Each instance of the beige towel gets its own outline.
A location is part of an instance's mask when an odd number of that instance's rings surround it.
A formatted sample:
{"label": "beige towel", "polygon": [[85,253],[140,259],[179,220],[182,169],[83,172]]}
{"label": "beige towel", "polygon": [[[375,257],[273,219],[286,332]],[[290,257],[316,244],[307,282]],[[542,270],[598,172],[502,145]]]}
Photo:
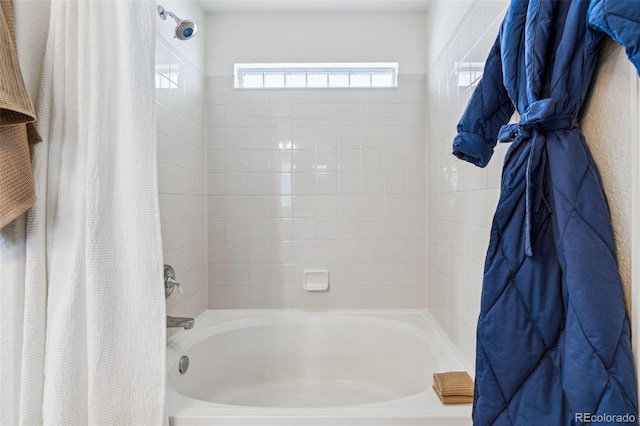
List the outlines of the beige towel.
{"label": "beige towel", "polygon": [[35,203],[35,192],[31,161],[29,144],[40,142],[41,139],[34,125],[36,117],[32,103],[28,96],[18,62],[14,26],[13,13],[10,0],[0,0],[0,228],[5,226],[23,213]]}
{"label": "beige towel", "polygon": [[464,371],[453,371],[455,372],[435,373],[433,376],[433,388],[442,402],[446,404],[473,403],[473,398],[474,384],[468,373]]}

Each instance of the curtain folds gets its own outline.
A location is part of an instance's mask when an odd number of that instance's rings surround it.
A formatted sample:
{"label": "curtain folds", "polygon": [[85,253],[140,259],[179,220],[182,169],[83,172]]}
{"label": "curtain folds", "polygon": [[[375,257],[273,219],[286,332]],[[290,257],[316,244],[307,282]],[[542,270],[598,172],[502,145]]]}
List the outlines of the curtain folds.
{"label": "curtain folds", "polygon": [[1,293],[1,388],[0,424],[94,425],[158,425],[163,423],[165,377],[165,308],[162,281],[162,255],[157,185],[154,69],[155,5],[150,1],[52,0],[48,38],[37,110],[39,130],[44,141],[33,148],[33,160],[37,197],[36,205],[27,213],[26,224],[15,221],[0,234],[0,276],[9,277],[10,291]]}

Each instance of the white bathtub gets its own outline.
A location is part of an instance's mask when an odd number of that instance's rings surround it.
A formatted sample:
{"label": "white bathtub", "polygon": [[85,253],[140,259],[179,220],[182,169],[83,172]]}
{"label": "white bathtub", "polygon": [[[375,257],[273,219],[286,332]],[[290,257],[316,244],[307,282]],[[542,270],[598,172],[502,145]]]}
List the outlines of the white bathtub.
{"label": "white bathtub", "polygon": [[[170,339],[167,349],[167,408],[171,425],[280,426],[356,426],[471,425],[471,405],[442,405],[431,388],[433,372],[465,369],[450,342],[427,313],[415,311],[370,312],[366,311],[216,310],[210,310],[197,317],[194,329],[179,332]],[[190,358],[190,367],[184,375],[179,372],[178,361],[184,354]]]}

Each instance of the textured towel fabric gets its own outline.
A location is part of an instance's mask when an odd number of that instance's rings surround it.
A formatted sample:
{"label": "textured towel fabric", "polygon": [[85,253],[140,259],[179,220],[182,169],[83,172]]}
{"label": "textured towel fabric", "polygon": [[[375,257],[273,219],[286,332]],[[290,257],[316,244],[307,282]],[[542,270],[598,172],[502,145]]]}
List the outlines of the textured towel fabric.
{"label": "textured towel fabric", "polygon": [[473,381],[467,372],[463,371],[451,371],[453,372],[437,373],[433,374],[433,387],[439,395],[446,396],[473,396]]}
{"label": "textured towel fabric", "polygon": [[474,385],[472,380],[468,373],[464,371],[451,371],[453,372],[435,373],[433,376],[433,388],[443,404],[452,404],[473,403],[473,395]]}
{"label": "textured towel fabric", "polygon": [[454,396],[456,395],[448,396],[444,396],[440,394],[434,384],[433,388],[440,400],[444,404],[471,404],[473,401],[473,396]]}
{"label": "textured towel fabric", "polygon": [[12,8],[9,0],[0,0],[0,228],[11,222],[34,204],[35,200],[35,192],[29,147],[29,143],[35,143],[41,140],[33,124],[36,118],[33,106],[28,96],[20,69],[17,56]]}

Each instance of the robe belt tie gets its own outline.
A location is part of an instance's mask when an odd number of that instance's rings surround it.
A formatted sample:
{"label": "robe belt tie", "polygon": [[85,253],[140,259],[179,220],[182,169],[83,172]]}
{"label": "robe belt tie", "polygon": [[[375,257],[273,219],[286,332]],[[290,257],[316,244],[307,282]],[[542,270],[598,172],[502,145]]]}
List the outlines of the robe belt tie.
{"label": "robe belt tie", "polygon": [[529,145],[529,149],[526,167],[525,190],[525,252],[527,256],[533,256],[531,236],[532,206],[531,208],[532,178],[531,174],[533,170],[537,165],[541,158],[535,158],[535,153],[541,151],[542,145],[546,142],[545,134],[559,130],[569,130],[577,128],[577,119],[572,115],[562,115],[547,117],[542,117],[529,121],[524,121],[524,114],[523,119],[518,123],[508,124],[501,127],[498,136],[499,142],[508,142],[525,143],[528,141],[533,141]]}

